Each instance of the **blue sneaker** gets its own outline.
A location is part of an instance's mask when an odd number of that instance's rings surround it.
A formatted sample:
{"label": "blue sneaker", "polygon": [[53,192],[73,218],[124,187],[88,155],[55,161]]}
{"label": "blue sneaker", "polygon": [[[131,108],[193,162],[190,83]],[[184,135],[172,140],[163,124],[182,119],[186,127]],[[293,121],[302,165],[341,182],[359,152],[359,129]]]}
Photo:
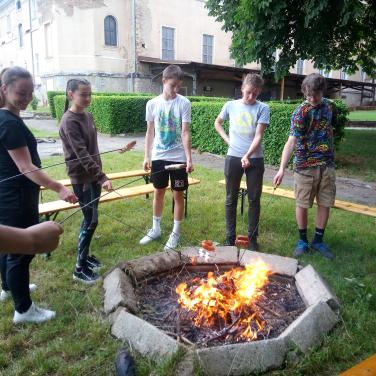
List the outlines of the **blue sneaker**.
{"label": "blue sneaker", "polygon": [[334,259],[335,257],[335,255],[331,252],[329,247],[326,243],[322,242],[318,242],[320,243],[312,243],[311,246],[314,250],[318,251],[321,255],[329,259]]}
{"label": "blue sneaker", "polygon": [[303,240],[299,239],[296,246],[294,253],[295,257],[299,257],[309,252],[309,247],[308,243],[304,242]]}

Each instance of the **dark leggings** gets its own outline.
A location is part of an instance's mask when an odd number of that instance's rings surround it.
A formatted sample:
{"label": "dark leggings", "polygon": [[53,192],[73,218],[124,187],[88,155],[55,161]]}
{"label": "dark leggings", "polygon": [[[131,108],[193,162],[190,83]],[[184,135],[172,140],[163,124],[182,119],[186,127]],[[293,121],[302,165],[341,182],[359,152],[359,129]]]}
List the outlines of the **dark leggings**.
{"label": "dark leggings", "polygon": [[81,226],[79,236],[77,254],[77,267],[86,267],[90,244],[98,223],[98,205],[101,192],[101,186],[96,182],[92,183],[80,184],[73,184],[73,188],[74,192],[78,198],[81,209],[84,217]]}
{"label": "dark leggings", "polygon": [[226,238],[235,238],[236,234],[236,219],[237,205],[239,194],[240,184],[244,171],[246,176],[246,180],[248,200],[248,236],[255,239],[258,235],[258,228],[260,213],[260,199],[262,191],[264,168],[264,162],[263,158],[258,158],[250,159],[250,165],[245,171],[241,164],[241,157],[226,156],[224,172],[226,180],[226,200],[225,204],[226,222]]}
{"label": "dark leggings", "polygon": [[[20,228],[26,228],[39,222],[38,208],[39,196],[39,187],[34,186],[30,187],[0,187],[0,223],[4,225]],[[0,254],[0,266],[2,286],[3,290],[10,291],[14,300],[15,310],[21,313],[26,312],[30,307],[32,303],[30,296],[29,285],[29,266],[34,256],[33,255],[13,254]]]}

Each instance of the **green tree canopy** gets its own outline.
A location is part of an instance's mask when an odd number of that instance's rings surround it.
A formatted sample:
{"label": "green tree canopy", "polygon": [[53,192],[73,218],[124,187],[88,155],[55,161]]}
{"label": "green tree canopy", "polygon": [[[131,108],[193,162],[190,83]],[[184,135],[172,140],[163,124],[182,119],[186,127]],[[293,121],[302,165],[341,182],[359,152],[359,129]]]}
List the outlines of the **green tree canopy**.
{"label": "green tree canopy", "polygon": [[[206,0],[206,6],[209,11],[209,15],[214,16],[216,20],[224,23],[223,30],[232,32],[232,42],[231,53],[236,62],[243,65],[253,61],[261,64],[263,72],[268,73],[274,71],[278,78],[288,73],[290,67],[295,65],[298,59],[306,59],[313,60],[318,69],[343,69],[349,73],[355,72],[360,66],[369,76],[376,77],[376,1],[370,0]],[[276,61],[276,49],[280,53]]]}

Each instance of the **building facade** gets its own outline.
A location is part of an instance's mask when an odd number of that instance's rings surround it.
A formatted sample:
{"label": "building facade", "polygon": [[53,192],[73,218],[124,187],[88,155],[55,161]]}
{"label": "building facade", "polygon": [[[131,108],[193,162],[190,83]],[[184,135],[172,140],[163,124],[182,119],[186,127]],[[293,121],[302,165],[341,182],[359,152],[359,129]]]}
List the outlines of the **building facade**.
{"label": "building facade", "polygon": [[[129,92],[144,92],[159,93],[161,89],[161,73],[165,66],[173,62],[180,65],[186,74],[182,90],[182,94],[235,97],[239,96],[242,76],[249,71],[259,71],[260,67],[254,63],[238,68],[230,55],[231,34],[222,31],[222,25],[209,16],[203,0],[0,0],[0,69],[13,65],[23,66],[34,74],[37,96],[45,101],[47,90],[64,90],[67,80],[74,77],[84,77],[90,81],[94,91]],[[343,97],[351,106],[374,101],[375,84],[360,71],[349,77],[342,71],[321,72],[328,77],[329,94],[334,97]],[[299,60],[282,82],[276,83],[271,76],[267,80],[264,95],[265,99],[295,98],[300,95],[300,83],[306,74],[318,71],[311,62]]]}

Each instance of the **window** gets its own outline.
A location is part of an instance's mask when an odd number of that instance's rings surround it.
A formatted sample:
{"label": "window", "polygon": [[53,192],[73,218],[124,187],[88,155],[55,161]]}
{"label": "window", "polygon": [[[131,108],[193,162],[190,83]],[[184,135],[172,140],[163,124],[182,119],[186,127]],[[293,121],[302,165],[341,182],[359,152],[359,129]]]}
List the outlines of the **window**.
{"label": "window", "polygon": [[112,16],[106,16],[104,20],[104,24],[105,44],[107,46],[117,46],[117,26],[115,18]]}
{"label": "window", "polygon": [[6,30],[8,34],[9,33],[11,32],[11,19],[10,15],[7,15],[7,26]]}
{"label": "window", "polygon": [[346,80],[348,79],[348,74],[342,69],[341,68],[340,77],[341,79]]}
{"label": "window", "polygon": [[31,0],[30,4],[30,8],[31,14],[32,19],[35,19],[37,16],[37,1],[35,0]]}
{"label": "window", "polygon": [[165,60],[174,60],[175,58],[175,30],[174,28],[166,27],[162,27],[162,59]]}
{"label": "window", "polygon": [[23,28],[22,24],[19,24],[18,27],[18,33],[19,43],[19,47],[23,47],[24,46],[23,33]]}
{"label": "window", "polygon": [[364,82],[366,78],[366,74],[362,68],[360,68],[360,78],[362,82]]}
{"label": "window", "polygon": [[44,26],[45,47],[45,57],[47,58],[51,58],[52,56],[52,40],[51,25],[50,23],[46,23]]}
{"label": "window", "polygon": [[213,60],[213,43],[214,37],[211,35],[203,34],[203,51],[202,62],[208,64],[212,64]]}
{"label": "window", "polygon": [[296,64],[297,71],[297,75],[298,74],[302,75],[304,71],[304,61],[303,59],[299,59]]}
{"label": "window", "polygon": [[320,74],[325,77],[328,78],[332,77],[331,76],[331,70],[327,70],[321,69],[319,70],[319,74]]}
{"label": "window", "polygon": [[21,9],[21,0],[17,0],[16,3],[16,9],[19,10]]}

